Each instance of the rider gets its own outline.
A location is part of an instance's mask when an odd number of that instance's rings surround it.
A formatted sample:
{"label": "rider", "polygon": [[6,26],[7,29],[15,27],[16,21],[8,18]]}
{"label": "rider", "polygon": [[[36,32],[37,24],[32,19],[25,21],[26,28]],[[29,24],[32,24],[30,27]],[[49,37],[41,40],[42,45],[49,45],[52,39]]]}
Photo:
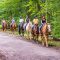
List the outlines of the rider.
{"label": "rider", "polygon": [[2,20],[2,27],[5,22],[6,24],[6,21],[4,20]]}
{"label": "rider", "polygon": [[23,23],[24,25],[24,20],[20,15],[19,25],[22,26]]}
{"label": "rider", "polygon": [[21,34],[21,29],[23,29],[24,22],[24,18],[23,20],[22,16],[20,16],[18,28],[19,34]]}
{"label": "rider", "polygon": [[26,23],[28,24],[30,20],[29,16],[27,16],[26,19]]}
{"label": "rider", "polygon": [[25,22],[24,27],[25,31],[26,29],[27,24],[31,21],[30,20],[29,16],[26,16],[26,24]]}
{"label": "rider", "polygon": [[20,18],[19,23],[25,22],[24,21],[24,20],[20,15]]}
{"label": "rider", "polygon": [[5,23],[5,20],[1,21],[4,23]]}
{"label": "rider", "polygon": [[33,30],[34,26],[38,26],[39,21],[36,15],[33,20],[33,24],[34,24],[32,28]]}
{"label": "rider", "polygon": [[41,25],[39,29],[41,30],[42,27],[46,22],[45,16],[42,16]]}
{"label": "rider", "polygon": [[14,17],[11,21],[11,28],[12,26],[15,22]]}
{"label": "rider", "polygon": [[14,17],[11,22],[12,22],[11,25],[15,23]]}

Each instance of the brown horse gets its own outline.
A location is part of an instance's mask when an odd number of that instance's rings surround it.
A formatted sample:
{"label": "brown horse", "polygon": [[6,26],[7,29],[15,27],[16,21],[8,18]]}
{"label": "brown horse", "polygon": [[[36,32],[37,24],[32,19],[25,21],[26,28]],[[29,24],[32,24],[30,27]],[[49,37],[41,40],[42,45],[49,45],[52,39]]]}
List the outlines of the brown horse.
{"label": "brown horse", "polygon": [[16,29],[16,23],[14,23],[12,24],[11,22],[10,27],[11,31],[15,31]]}
{"label": "brown horse", "polygon": [[39,29],[38,25],[34,25],[34,27],[32,29],[32,35],[34,40],[37,41],[39,36]]}
{"label": "brown horse", "polygon": [[7,24],[5,20],[3,21],[2,22],[2,27],[3,31],[6,31],[7,27]]}
{"label": "brown horse", "polygon": [[40,34],[42,39],[42,43],[43,47],[45,44],[47,48],[48,46],[48,24],[46,22],[42,27],[41,32],[40,30]]}

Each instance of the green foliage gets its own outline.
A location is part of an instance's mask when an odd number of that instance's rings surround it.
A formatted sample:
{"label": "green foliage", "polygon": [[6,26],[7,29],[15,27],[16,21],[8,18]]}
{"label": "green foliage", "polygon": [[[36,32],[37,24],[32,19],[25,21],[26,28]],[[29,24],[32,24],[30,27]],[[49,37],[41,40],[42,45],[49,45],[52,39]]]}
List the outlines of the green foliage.
{"label": "green foliage", "polygon": [[0,25],[0,30],[2,27],[2,25]]}

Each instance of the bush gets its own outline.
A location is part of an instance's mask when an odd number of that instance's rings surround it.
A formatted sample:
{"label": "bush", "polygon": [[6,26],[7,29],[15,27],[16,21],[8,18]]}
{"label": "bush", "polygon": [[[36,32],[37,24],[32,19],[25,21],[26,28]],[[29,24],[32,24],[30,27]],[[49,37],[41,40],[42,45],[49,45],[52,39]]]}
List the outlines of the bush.
{"label": "bush", "polygon": [[0,25],[0,30],[2,27],[2,25]]}

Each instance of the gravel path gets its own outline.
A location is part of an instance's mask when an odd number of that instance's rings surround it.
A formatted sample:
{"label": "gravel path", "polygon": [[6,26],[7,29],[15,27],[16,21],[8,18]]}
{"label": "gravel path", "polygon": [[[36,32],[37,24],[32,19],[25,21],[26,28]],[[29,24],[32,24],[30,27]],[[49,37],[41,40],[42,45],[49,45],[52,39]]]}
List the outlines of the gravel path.
{"label": "gravel path", "polygon": [[15,38],[12,34],[11,36],[8,34],[1,32],[0,33],[0,60],[60,60],[60,52],[56,50],[44,47],[38,45],[30,42],[28,42],[24,40],[23,39],[22,37],[18,38]]}

